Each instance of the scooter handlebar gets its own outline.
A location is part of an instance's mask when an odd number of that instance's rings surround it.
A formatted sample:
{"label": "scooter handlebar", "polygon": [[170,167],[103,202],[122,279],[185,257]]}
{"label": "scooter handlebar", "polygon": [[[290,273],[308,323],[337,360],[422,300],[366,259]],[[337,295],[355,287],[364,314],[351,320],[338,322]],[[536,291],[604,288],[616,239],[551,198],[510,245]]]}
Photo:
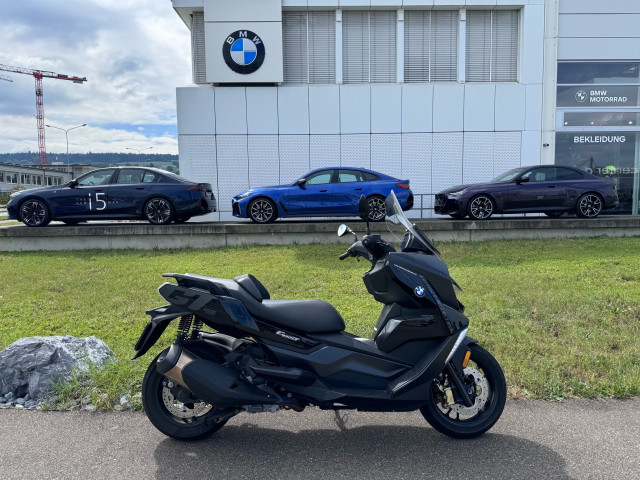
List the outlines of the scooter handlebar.
{"label": "scooter handlebar", "polygon": [[348,251],[342,254],[338,257],[340,259],[338,260],[343,260],[348,257],[350,256],[350,252]]}

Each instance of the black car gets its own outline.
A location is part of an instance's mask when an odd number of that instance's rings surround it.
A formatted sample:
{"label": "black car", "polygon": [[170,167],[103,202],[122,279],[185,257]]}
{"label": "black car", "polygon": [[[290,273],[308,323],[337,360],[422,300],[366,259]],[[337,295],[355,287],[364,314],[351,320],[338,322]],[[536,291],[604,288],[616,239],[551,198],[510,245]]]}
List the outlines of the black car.
{"label": "black car", "polygon": [[75,224],[88,220],[124,220],[147,219],[151,224],[163,225],[172,222],[184,222],[194,216],[201,215],[216,211],[216,201],[210,184],[193,182],[171,173],[155,168],[118,167],[94,170],[64,185],[24,190],[13,194],[7,206],[8,218],[20,220],[30,227],[46,226],[51,220],[59,220],[68,224]]}
{"label": "black car", "polygon": [[595,218],[604,210],[618,206],[618,196],[615,183],[610,179],[599,177],[573,167],[541,165],[515,168],[489,182],[485,183],[455,186],[436,194],[434,210],[436,214],[449,215],[460,220],[466,216],[474,220],[482,220],[490,218],[493,213],[544,213],[551,217],[560,217],[566,212],[573,213],[582,218]]}

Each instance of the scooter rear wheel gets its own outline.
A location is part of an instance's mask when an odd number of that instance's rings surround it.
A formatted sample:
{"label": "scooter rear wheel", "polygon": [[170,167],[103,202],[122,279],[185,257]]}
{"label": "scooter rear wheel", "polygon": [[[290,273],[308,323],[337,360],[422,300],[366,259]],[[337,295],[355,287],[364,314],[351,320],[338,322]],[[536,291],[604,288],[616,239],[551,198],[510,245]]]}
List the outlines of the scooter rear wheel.
{"label": "scooter rear wheel", "polygon": [[476,393],[474,404],[470,407],[458,404],[448,405],[444,391],[449,382],[444,373],[431,385],[429,401],[420,410],[424,417],[431,426],[443,434],[456,438],[473,438],[483,434],[495,424],[502,413],[506,400],[506,382],[501,368],[498,363],[490,353],[478,345],[470,345],[471,354],[468,366],[464,369],[465,375],[472,375],[476,384]]}
{"label": "scooter rear wheel", "polygon": [[[156,357],[149,366],[145,374],[142,386],[142,400],[145,412],[152,424],[160,431],[166,435],[181,440],[195,440],[204,438],[216,432],[225,425],[226,420],[215,422],[221,412],[202,400],[191,397],[188,401],[182,402],[178,400],[178,393],[182,388],[170,379],[159,373],[156,368],[158,358],[167,352],[165,351]],[[181,394],[185,395],[186,390]]]}

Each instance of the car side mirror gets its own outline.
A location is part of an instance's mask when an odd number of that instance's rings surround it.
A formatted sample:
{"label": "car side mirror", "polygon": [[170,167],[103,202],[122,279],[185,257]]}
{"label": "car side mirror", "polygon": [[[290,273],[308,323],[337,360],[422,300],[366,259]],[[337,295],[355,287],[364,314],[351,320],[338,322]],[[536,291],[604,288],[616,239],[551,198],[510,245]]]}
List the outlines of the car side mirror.
{"label": "car side mirror", "polygon": [[71,188],[74,188],[78,186],[78,181],[76,180],[70,180],[72,181],[68,182],[67,186]]}
{"label": "car side mirror", "polygon": [[303,187],[306,183],[306,178],[300,178],[295,184],[297,186]]}
{"label": "car side mirror", "polygon": [[517,185],[518,184],[526,183],[530,181],[530,178],[528,177],[524,177],[526,178],[518,178],[516,181]]}

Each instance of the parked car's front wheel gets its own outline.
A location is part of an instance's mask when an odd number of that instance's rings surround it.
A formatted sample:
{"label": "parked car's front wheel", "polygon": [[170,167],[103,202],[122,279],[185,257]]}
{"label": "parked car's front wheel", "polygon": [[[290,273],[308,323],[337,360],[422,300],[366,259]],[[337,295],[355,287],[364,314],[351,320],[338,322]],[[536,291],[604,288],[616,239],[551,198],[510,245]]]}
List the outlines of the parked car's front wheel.
{"label": "parked car's front wheel", "polygon": [[489,195],[481,194],[472,198],[469,202],[467,209],[468,216],[473,220],[485,220],[491,217],[495,209],[495,202]]}
{"label": "parked car's front wheel", "polygon": [[170,223],[174,216],[174,209],[171,203],[164,198],[158,197],[153,197],[145,205],[143,211],[145,218],[151,223],[157,225],[165,225]]}
{"label": "parked car's front wheel", "polygon": [[277,217],[277,210],[273,202],[266,198],[257,198],[250,203],[248,209],[249,217],[253,222],[263,224],[273,222]]}
{"label": "parked car's front wheel", "polygon": [[20,207],[20,218],[25,225],[29,227],[42,227],[48,225],[51,220],[51,215],[48,207],[42,200],[36,199],[27,199]]}
{"label": "parked car's front wheel", "polygon": [[598,216],[601,212],[603,208],[603,202],[600,196],[594,193],[585,193],[578,199],[576,207],[576,216],[583,218],[594,218]]}

